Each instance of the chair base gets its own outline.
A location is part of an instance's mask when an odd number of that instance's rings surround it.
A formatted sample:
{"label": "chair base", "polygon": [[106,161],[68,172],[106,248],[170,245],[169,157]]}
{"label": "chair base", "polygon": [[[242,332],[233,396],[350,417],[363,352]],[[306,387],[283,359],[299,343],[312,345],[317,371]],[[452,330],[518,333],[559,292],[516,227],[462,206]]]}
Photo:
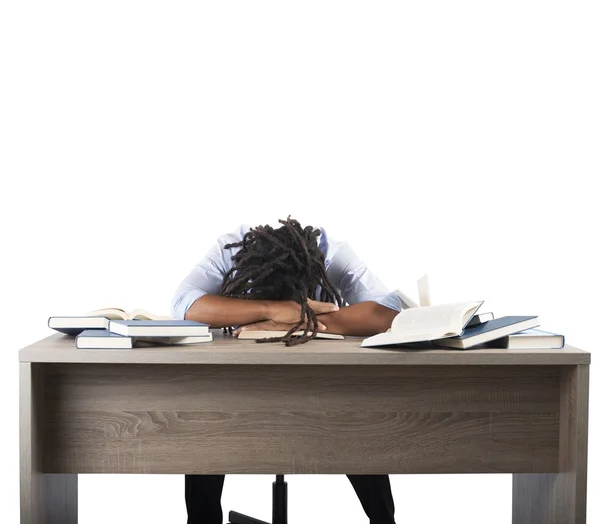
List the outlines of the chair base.
{"label": "chair base", "polygon": [[287,524],[287,482],[284,481],[284,475],[276,475],[276,480],[273,484],[272,511],[272,523],[270,523],[244,515],[234,511],[229,511],[229,524]]}
{"label": "chair base", "polygon": [[268,522],[253,518],[234,511],[229,511],[229,524],[269,524]]}

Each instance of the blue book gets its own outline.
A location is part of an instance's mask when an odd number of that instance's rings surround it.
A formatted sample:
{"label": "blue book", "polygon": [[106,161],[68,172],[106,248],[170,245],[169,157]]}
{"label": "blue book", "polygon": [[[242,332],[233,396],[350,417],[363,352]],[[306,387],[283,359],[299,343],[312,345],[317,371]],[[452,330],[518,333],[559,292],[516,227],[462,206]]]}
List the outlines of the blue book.
{"label": "blue book", "polygon": [[101,316],[53,316],[48,319],[48,327],[65,334],[73,336],[77,336],[85,330],[90,329],[107,329],[109,322],[108,318]]}
{"label": "blue book", "polygon": [[204,336],[209,334],[209,325],[189,320],[177,320],[171,319],[169,320],[110,320],[108,330],[114,333],[125,336],[147,336],[151,337],[162,336],[172,337],[195,336]]}
{"label": "blue book", "polygon": [[538,316],[506,316],[495,319],[492,319],[479,325],[465,328],[462,334],[458,336],[440,339],[432,341],[434,345],[439,346],[460,349],[467,349],[477,345],[496,340],[521,331],[539,326]]}
{"label": "blue book", "polygon": [[111,349],[132,349],[134,346],[134,338],[122,336],[111,332],[106,329],[89,329],[81,332],[76,338],[76,347],[79,349],[98,349],[102,348]]}
{"label": "blue book", "polygon": [[78,349],[132,349],[139,346],[160,346],[183,345],[203,343],[213,341],[213,336],[211,332],[203,336],[155,337],[137,337],[125,336],[114,333],[104,329],[92,329],[90,330],[85,330],[76,337],[76,345]]}

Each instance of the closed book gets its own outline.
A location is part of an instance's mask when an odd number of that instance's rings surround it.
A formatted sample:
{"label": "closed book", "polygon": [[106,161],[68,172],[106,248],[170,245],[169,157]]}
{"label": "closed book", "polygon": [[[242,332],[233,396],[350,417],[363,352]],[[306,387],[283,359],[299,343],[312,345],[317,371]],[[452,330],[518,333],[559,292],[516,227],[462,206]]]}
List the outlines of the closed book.
{"label": "closed book", "polygon": [[421,342],[461,335],[484,301],[472,301],[468,302],[455,303],[416,307],[403,310],[394,317],[390,329],[386,332],[369,337],[363,340],[360,347],[373,347]]}
{"label": "closed book", "polygon": [[563,349],[565,344],[565,339],[564,335],[554,333],[532,328],[506,336],[496,341],[498,343],[498,347],[510,349]]}
{"label": "closed book", "polygon": [[102,316],[53,316],[48,319],[48,327],[65,334],[73,336],[77,336],[85,330],[92,329],[107,329],[108,327],[109,319]]}
{"label": "closed book", "polygon": [[133,349],[133,339],[130,337],[126,337],[116,334],[104,329],[91,329],[81,332],[76,338],[76,347],[79,349]]}
{"label": "closed book", "polygon": [[[286,335],[288,331],[268,330],[241,330],[238,336],[238,339],[257,339],[275,337],[282,337]],[[315,338],[324,339],[330,339],[343,340],[345,337],[339,334],[329,333],[319,331]],[[300,330],[295,332],[292,336],[302,336],[305,330]]]}
{"label": "closed book", "polygon": [[163,346],[178,345],[190,345],[209,342],[213,342],[213,333],[209,331],[206,335],[198,336],[168,336],[164,337],[158,336],[154,337],[150,336],[133,337],[134,341]]}
{"label": "closed book", "polygon": [[126,336],[201,336],[209,334],[209,325],[189,320],[110,320],[108,328],[110,332]]}
{"label": "closed book", "polygon": [[72,336],[76,336],[86,329],[108,329],[109,319],[122,320],[158,320],[169,319],[170,317],[156,314],[144,309],[136,309],[129,312],[119,308],[104,308],[91,311],[84,315],[74,316],[54,316],[49,318],[48,322],[48,326],[55,330]]}
{"label": "closed book", "polygon": [[209,342],[213,341],[213,335],[210,331],[207,335],[201,336],[169,337],[137,337],[125,336],[114,333],[107,330],[96,329],[85,330],[76,337],[76,346],[80,349],[131,349],[142,346],[160,346],[183,345],[195,344]]}
{"label": "closed book", "polygon": [[538,316],[506,316],[490,320],[477,326],[466,328],[462,335],[433,341],[433,345],[460,349],[467,349],[477,345],[486,343],[539,325]]}

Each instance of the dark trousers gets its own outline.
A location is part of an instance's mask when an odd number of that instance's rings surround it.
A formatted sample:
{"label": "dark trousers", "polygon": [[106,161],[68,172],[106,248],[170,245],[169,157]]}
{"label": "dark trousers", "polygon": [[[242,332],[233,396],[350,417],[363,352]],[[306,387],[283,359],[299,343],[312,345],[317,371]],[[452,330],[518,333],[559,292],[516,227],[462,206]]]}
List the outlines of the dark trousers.
{"label": "dark trousers", "polygon": [[[187,524],[223,524],[223,514],[221,504],[221,498],[225,475],[185,475],[185,498],[188,516]],[[395,524],[394,517],[394,504],[388,475],[347,475],[354,489],[371,524]]]}

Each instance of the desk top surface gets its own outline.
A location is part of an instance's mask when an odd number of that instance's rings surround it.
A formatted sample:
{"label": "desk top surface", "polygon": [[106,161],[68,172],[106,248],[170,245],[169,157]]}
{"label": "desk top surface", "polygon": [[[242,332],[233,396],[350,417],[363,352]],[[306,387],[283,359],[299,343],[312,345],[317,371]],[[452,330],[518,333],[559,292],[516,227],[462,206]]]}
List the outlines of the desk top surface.
{"label": "desk top surface", "polygon": [[294,347],[286,347],[281,343],[266,343],[258,344],[252,340],[240,340],[230,335],[224,335],[218,330],[213,330],[214,341],[209,343],[162,347],[158,346],[129,349],[77,349],[74,337],[57,333],[19,350],[19,362],[104,363],[196,364],[280,365],[567,365],[590,364],[591,353],[569,346],[561,349],[482,349],[460,350],[449,349],[373,348],[360,348],[362,338],[348,337],[344,340],[314,340]]}

